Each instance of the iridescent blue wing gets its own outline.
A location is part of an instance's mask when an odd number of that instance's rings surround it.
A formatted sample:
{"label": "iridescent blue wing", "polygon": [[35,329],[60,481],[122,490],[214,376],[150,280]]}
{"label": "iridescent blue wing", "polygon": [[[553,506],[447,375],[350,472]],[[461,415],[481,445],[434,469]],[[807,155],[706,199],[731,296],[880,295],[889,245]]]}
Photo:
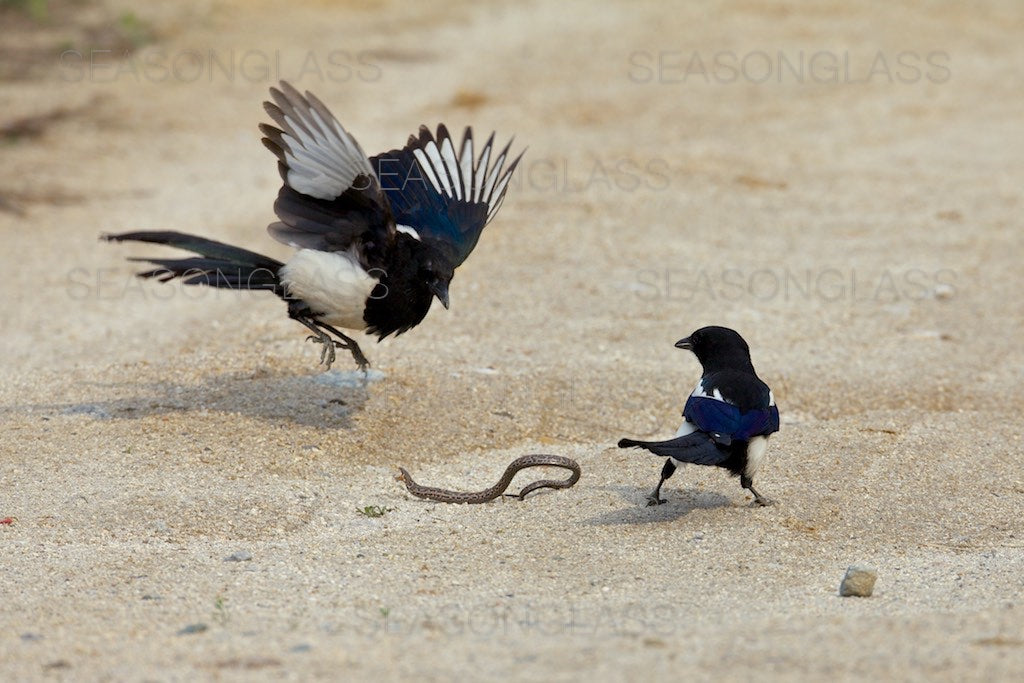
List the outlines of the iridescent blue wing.
{"label": "iridescent blue wing", "polygon": [[399,230],[413,231],[418,238],[436,242],[451,255],[455,267],[464,262],[475,247],[483,229],[499,209],[522,153],[505,166],[511,141],[494,157],[494,133],[490,135],[477,157],[471,128],[467,128],[458,149],[444,125],[439,125],[435,136],[424,126],[420,126],[419,137],[411,136],[404,149],[385,152],[370,159],[380,185],[386,195]]}

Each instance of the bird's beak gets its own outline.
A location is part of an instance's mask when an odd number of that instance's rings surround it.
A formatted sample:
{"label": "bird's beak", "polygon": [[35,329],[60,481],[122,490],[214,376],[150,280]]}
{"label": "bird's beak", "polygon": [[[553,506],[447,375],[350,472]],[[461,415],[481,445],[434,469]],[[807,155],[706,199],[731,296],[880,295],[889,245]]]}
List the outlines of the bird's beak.
{"label": "bird's beak", "polygon": [[431,292],[437,297],[446,310],[449,308],[449,299],[448,284],[439,280],[433,283],[430,287]]}
{"label": "bird's beak", "polygon": [[674,346],[681,349],[688,350],[692,350],[693,346],[689,337],[680,340],[676,342]]}

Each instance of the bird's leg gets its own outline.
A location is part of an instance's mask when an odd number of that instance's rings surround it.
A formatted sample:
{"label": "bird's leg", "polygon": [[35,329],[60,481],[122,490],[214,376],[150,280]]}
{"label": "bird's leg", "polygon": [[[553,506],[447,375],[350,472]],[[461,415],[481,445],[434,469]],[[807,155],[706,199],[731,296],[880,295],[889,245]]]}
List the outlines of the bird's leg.
{"label": "bird's leg", "polygon": [[647,498],[647,507],[654,506],[666,503],[668,501],[660,497],[660,490],[665,481],[672,476],[676,469],[675,465],[670,458],[666,458],[665,465],[663,466],[660,479],[655,489]]}
{"label": "bird's leg", "polygon": [[745,476],[741,476],[741,485],[748,490],[754,495],[756,504],[763,507],[766,507],[774,504],[772,500],[765,497],[755,490],[751,479]]}
{"label": "bird's leg", "polygon": [[319,326],[343,340],[333,342],[337,347],[349,350],[353,357],[359,368],[365,375],[370,365],[370,363],[361,350],[357,342],[330,325],[320,323]]}

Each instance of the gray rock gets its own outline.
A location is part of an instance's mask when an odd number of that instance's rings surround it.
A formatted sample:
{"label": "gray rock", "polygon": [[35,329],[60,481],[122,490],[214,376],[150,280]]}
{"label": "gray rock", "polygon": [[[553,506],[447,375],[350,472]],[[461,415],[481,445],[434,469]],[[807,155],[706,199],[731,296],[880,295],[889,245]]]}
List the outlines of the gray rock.
{"label": "gray rock", "polygon": [[203,633],[208,630],[208,626],[204,623],[194,623],[186,626],[178,631],[176,635],[187,635]]}
{"label": "gray rock", "polygon": [[851,565],[847,570],[840,585],[839,594],[844,597],[854,596],[859,597],[871,597],[877,577],[877,575],[874,569],[861,565]]}
{"label": "gray rock", "polygon": [[252,556],[250,552],[242,550],[234,553],[224,558],[224,561],[229,562],[239,562],[250,561],[252,560]]}

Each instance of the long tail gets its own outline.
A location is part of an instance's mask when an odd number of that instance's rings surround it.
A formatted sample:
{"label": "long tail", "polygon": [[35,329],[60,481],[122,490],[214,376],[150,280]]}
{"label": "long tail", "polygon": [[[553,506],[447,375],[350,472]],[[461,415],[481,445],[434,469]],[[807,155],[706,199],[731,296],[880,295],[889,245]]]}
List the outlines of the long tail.
{"label": "long tail", "polygon": [[651,442],[623,439],[618,442],[618,447],[623,448],[637,447],[642,448],[656,455],[664,457],[671,457],[677,461],[703,465],[716,465],[725,461],[729,455],[726,449],[720,448],[711,435],[700,431],[660,442]]}
{"label": "long tail", "polygon": [[278,273],[284,263],[251,251],[193,235],[170,231],[150,231],[105,235],[100,238],[110,241],[133,241],[171,246],[192,252],[198,256],[175,259],[145,258],[129,258],[130,261],[145,262],[158,267],[136,274],[143,278],[155,278],[164,283],[179,277],[184,284],[234,289],[270,290],[284,297],[284,292]]}

